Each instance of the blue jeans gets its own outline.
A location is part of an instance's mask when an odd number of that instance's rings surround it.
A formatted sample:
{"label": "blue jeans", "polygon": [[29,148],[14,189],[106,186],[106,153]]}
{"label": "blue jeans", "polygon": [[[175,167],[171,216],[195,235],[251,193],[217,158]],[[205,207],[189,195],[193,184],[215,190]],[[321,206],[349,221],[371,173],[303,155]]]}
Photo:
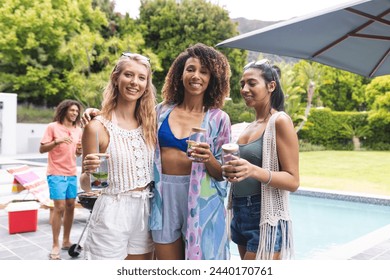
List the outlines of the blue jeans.
{"label": "blue jeans", "polygon": [[[256,195],[241,197],[237,197],[233,195],[232,203],[233,211],[233,217],[231,225],[231,235],[232,241],[238,245],[246,247],[246,251],[256,253],[258,248],[259,242],[260,229],[259,225],[260,221],[261,199],[261,194]],[[277,235],[276,239],[275,248],[274,247],[275,252],[280,252],[282,240],[281,229],[280,223],[278,223]]]}

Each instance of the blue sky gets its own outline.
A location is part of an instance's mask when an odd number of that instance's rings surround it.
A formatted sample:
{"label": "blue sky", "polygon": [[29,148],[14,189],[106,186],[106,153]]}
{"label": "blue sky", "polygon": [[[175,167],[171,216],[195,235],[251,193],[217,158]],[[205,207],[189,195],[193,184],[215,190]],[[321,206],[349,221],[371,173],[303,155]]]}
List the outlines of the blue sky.
{"label": "blue sky", "polygon": [[[256,19],[266,21],[271,21],[286,20],[294,17],[303,15],[330,7],[350,2],[357,2],[352,0],[330,0],[322,1],[292,0],[269,0],[265,1],[247,0],[208,0],[208,1],[221,6],[227,9],[231,18],[244,17],[248,19]],[[140,4],[140,0],[115,0],[116,4],[116,9],[114,10],[124,13],[128,12],[132,18],[138,17],[138,11]]]}

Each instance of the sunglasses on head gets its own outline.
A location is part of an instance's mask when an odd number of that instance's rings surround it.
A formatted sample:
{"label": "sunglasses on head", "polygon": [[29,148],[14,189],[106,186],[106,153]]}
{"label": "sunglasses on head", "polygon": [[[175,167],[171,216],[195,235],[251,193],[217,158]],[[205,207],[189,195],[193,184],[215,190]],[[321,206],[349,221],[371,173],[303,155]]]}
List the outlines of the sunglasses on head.
{"label": "sunglasses on head", "polygon": [[272,76],[273,81],[276,81],[273,71],[272,67],[268,59],[262,59],[258,61],[253,61],[245,65],[243,69],[246,70],[252,67],[260,66],[263,65],[267,65],[270,69]]}
{"label": "sunglasses on head", "polygon": [[149,63],[150,63],[150,59],[148,57],[135,53],[128,52],[124,52],[123,51],[122,56],[125,56],[131,58],[139,57],[140,58],[143,60],[145,60]]}

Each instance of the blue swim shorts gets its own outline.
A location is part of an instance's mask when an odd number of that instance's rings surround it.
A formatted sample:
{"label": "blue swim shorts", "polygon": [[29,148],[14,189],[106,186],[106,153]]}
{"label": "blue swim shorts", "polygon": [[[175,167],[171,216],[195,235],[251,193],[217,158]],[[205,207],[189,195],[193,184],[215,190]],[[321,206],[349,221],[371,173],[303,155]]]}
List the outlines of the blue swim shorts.
{"label": "blue swim shorts", "polygon": [[53,200],[58,200],[75,199],[77,196],[77,192],[78,188],[77,183],[77,176],[65,176],[51,175],[47,176],[48,186],[49,184],[50,198]]}
{"label": "blue swim shorts", "polygon": [[[246,247],[246,251],[256,253],[258,248],[259,242],[260,229],[259,224],[260,220],[261,198],[260,194],[255,195],[242,197],[236,197],[233,195],[232,203],[233,209],[233,218],[231,224],[231,237],[232,241],[238,245]],[[281,250],[282,237],[281,232],[281,226],[279,222],[278,226],[277,231],[276,241],[274,249],[275,252],[280,252]]]}

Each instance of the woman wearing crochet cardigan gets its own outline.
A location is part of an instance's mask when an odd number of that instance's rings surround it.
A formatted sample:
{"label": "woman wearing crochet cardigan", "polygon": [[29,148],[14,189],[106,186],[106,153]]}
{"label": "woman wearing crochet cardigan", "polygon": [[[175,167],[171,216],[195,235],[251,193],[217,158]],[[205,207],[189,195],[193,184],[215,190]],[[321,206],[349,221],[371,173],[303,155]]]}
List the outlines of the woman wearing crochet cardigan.
{"label": "woman wearing crochet cardigan", "polygon": [[299,149],[297,135],[290,117],[284,111],[284,95],[280,85],[278,73],[266,60],[252,62],[245,66],[240,83],[241,87],[240,92],[247,106],[253,108],[256,113],[256,120],[247,126],[238,139],[241,158],[230,161],[222,167],[224,176],[228,177],[231,187],[228,207],[232,208],[233,216],[230,229],[232,241],[237,244],[241,259],[289,259],[293,254],[292,226],[289,211],[289,193],[297,190],[299,186]]}

